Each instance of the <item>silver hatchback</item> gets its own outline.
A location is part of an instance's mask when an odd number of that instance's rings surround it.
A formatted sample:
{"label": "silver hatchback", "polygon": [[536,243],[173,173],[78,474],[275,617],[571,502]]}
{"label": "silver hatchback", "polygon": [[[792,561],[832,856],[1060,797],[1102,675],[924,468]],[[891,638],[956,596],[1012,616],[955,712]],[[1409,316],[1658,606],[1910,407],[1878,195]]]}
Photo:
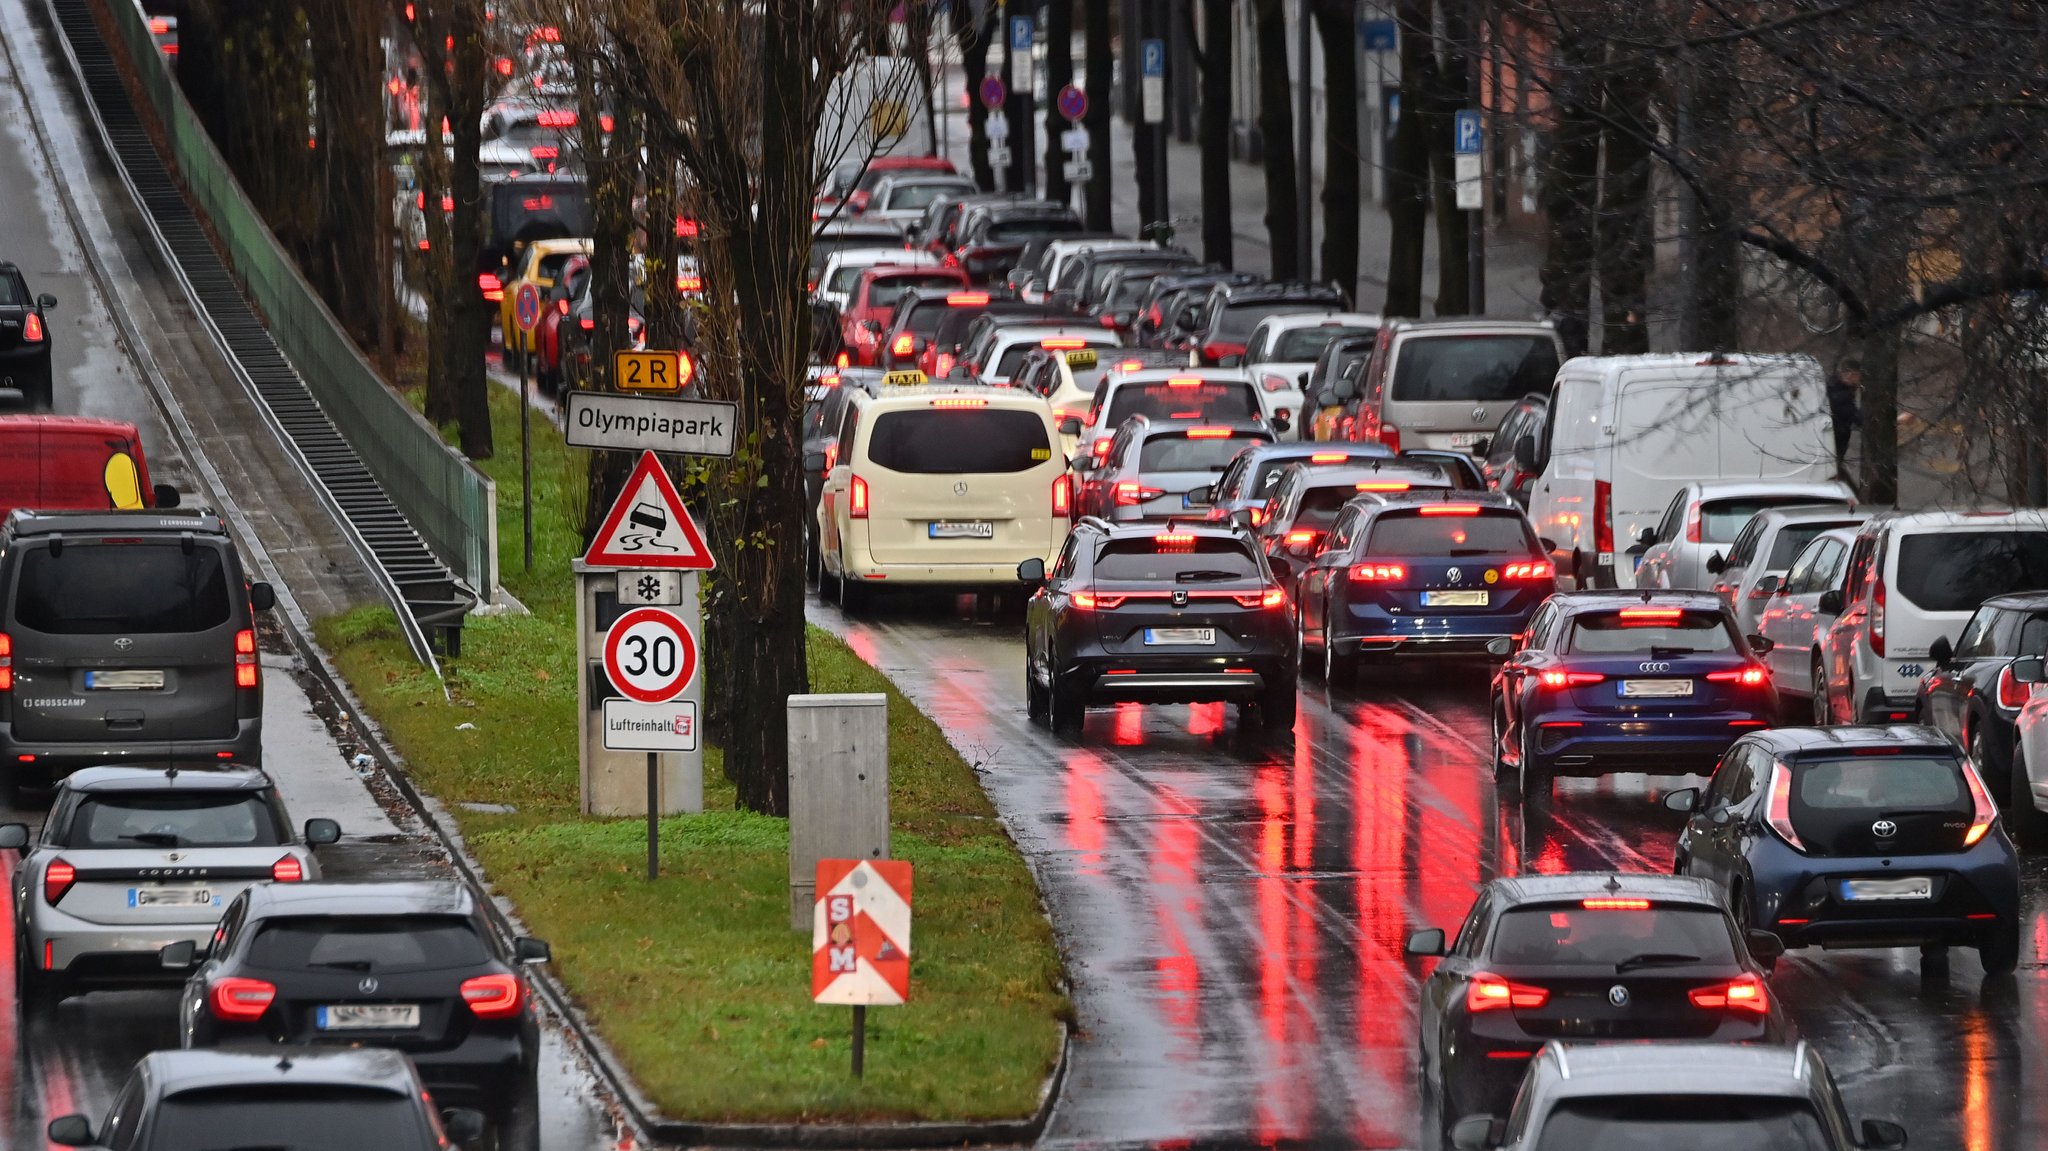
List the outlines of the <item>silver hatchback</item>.
{"label": "silver hatchback", "polygon": [[188,940],[204,955],[224,907],[236,894],[256,881],[311,881],[320,878],[313,847],[337,842],[340,827],[333,819],[308,819],[302,832],[294,830],[271,778],[254,767],[158,768],[125,765],[84,768],[59,782],[41,835],[32,845],[26,824],[0,824],[0,847],[26,851],[15,872],[17,999],[26,1008],[46,1008],[68,996],[98,988],[178,986],[188,972],[163,968],[157,952],[169,944]]}

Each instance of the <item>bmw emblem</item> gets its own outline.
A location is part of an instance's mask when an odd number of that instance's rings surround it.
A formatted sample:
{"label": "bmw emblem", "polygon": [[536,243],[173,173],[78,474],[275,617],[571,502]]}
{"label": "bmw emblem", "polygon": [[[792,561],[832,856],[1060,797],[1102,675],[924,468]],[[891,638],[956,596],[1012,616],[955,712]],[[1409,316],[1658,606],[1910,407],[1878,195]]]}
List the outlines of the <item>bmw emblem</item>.
{"label": "bmw emblem", "polygon": [[375,993],[380,987],[379,980],[374,976],[366,975],[359,981],[357,986],[359,992],[366,995]]}
{"label": "bmw emblem", "polygon": [[1899,832],[1899,826],[1895,821],[1888,819],[1879,819],[1871,825],[1873,835],[1880,838],[1892,838]]}
{"label": "bmw emblem", "polygon": [[1608,999],[1612,1005],[1618,1008],[1629,1006],[1630,998],[1630,993],[1624,985],[1615,985],[1609,988]]}

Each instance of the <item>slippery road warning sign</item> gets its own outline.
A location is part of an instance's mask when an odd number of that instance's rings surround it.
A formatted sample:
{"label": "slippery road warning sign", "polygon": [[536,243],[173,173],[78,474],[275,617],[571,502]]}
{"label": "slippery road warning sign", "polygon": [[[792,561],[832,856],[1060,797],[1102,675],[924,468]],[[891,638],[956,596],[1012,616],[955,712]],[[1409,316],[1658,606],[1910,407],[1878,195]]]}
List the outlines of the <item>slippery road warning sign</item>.
{"label": "slippery road warning sign", "polygon": [[813,996],[816,1003],[859,1006],[904,1004],[908,999],[911,938],[912,864],[900,861],[820,860],[817,865],[813,939]]}
{"label": "slippery road warning sign", "polygon": [[643,454],[606,517],[583,561],[590,566],[648,569],[711,570],[715,565],[698,527],[687,512],[674,485],[652,451]]}

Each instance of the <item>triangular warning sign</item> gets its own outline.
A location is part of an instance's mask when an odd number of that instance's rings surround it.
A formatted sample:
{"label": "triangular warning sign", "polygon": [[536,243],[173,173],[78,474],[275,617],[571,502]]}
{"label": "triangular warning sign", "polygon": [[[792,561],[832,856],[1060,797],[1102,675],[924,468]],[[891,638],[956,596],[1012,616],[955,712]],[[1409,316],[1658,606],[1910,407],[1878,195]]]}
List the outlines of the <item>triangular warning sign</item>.
{"label": "triangular warning sign", "polygon": [[712,570],[715,564],[699,529],[682,502],[676,488],[652,451],[645,451],[607,515],[583,561],[592,566],[644,569]]}

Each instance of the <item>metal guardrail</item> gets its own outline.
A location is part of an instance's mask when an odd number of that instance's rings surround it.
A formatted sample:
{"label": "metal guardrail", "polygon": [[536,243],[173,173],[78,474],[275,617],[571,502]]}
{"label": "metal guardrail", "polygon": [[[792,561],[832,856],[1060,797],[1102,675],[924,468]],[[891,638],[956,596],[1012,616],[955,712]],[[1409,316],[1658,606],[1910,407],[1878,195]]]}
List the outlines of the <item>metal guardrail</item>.
{"label": "metal guardrail", "polygon": [[256,212],[168,71],[138,6],[125,0],[109,0],[104,6],[111,14],[132,69],[166,133],[182,182],[229,254],[232,273],[260,311],[277,346],[288,357],[306,389],[396,507],[443,564],[486,601],[499,589],[495,483],[443,442],[436,429],[381,380]]}

